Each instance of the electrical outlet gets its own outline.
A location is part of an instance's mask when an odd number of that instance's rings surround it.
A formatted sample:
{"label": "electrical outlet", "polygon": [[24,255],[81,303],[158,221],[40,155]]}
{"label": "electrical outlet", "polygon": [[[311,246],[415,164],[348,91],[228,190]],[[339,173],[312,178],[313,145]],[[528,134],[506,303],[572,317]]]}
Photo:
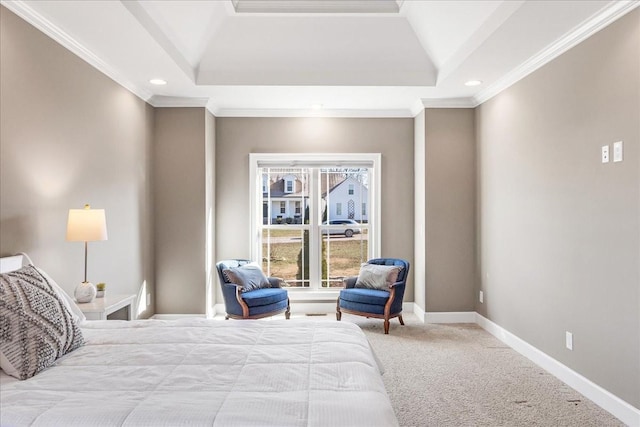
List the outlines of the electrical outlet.
{"label": "electrical outlet", "polygon": [[566,338],[565,336],[566,342],[566,348],[570,350],[573,350],[573,334],[570,332],[566,331]]}
{"label": "electrical outlet", "polygon": [[483,303],[484,297],[483,291],[481,289],[479,292],[479,302],[482,303]]}
{"label": "electrical outlet", "polygon": [[148,293],[146,295],[146,305],[149,306],[150,306],[151,302],[151,295],[152,294]]}
{"label": "electrical outlet", "polygon": [[621,162],[623,159],[623,141],[613,142],[613,162]]}
{"label": "electrical outlet", "polygon": [[601,153],[602,163],[608,163],[609,161],[609,146],[607,145],[605,145],[601,147]]}

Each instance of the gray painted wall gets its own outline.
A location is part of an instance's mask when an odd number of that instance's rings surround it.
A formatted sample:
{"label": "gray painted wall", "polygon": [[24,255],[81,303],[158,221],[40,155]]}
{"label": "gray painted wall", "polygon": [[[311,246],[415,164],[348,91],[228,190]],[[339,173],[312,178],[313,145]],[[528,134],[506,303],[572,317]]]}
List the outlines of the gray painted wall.
{"label": "gray painted wall", "polygon": [[[635,10],[478,108],[477,114],[480,286],[484,291],[485,303],[475,305],[478,312],[638,408],[640,402],[640,10]],[[624,162],[601,164],[600,146],[624,140]],[[574,351],[565,349],[565,330],[574,333]]]}
{"label": "gray painted wall", "polygon": [[[336,118],[216,118],[216,251],[218,259],[235,258],[245,258],[250,256],[249,223],[249,153],[264,153],[295,152],[306,153],[321,152],[326,153],[361,152],[382,153],[382,207],[381,216],[382,226],[381,255],[404,258],[413,263],[414,232],[413,228],[414,216],[413,136],[414,132],[413,119],[358,119]],[[404,301],[413,301],[413,274],[411,270]]]}
{"label": "gray painted wall", "polygon": [[426,224],[425,239],[425,261],[426,283],[425,298],[427,312],[445,312],[474,311],[474,289],[476,265],[475,182],[476,182],[475,121],[473,109],[425,109],[425,208],[424,212]]}
{"label": "gray painted wall", "polygon": [[[41,267],[70,295],[84,276],[84,251],[82,242],[65,242],[68,208],[82,208],[85,203],[106,210],[108,241],[88,243],[88,281],[108,283],[107,293],[153,293],[152,218],[151,205],[150,152],[153,135],[153,108],[0,5],[0,256],[27,251],[35,264]],[[140,316],[152,315],[153,308],[146,309],[143,296]]]}
{"label": "gray painted wall", "polygon": [[156,120],[153,159],[154,163],[155,251],[156,285],[157,292],[156,313],[163,314],[181,313],[188,314],[204,314],[206,309],[207,265],[206,261],[207,229],[207,206],[212,204],[211,198],[207,196],[207,189],[211,189],[211,185],[207,185],[207,165],[211,165],[213,159],[208,159],[207,154],[211,155],[212,137],[213,132],[210,114],[203,108],[158,108],[156,112]]}

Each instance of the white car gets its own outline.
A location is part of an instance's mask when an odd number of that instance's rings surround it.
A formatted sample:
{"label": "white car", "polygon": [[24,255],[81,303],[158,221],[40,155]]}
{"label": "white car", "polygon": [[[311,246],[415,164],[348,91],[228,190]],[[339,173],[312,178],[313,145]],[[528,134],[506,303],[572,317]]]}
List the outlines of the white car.
{"label": "white car", "polygon": [[351,237],[355,234],[360,234],[362,229],[355,227],[360,225],[358,222],[352,219],[343,219],[339,220],[324,221],[323,224],[327,225],[341,225],[346,228],[339,228],[323,229],[321,234],[334,235],[343,235],[346,237]]}

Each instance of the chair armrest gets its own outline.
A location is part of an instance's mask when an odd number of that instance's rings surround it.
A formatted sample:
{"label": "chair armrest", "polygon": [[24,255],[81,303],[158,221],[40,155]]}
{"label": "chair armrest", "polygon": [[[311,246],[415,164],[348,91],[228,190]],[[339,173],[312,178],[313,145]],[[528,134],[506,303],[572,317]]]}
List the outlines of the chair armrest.
{"label": "chair armrest", "polygon": [[271,286],[271,288],[280,288],[282,287],[281,284],[286,282],[282,279],[277,277],[269,277],[267,278]]}
{"label": "chair armrest", "polygon": [[238,284],[231,282],[223,282],[222,285],[225,286],[242,287],[240,284]]}
{"label": "chair armrest", "polygon": [[405,286],[407,284],[404,282],[396,282],[394,283],[390,285],[389,284],[389,288],[393,288],[401,286]]}
{"label": "chair armrest", "polygon": [[357,276],[352,276],[350,277],[345,277],[343,280],[344,289],[345,288],[354,288],[355,285],[357,281]]}

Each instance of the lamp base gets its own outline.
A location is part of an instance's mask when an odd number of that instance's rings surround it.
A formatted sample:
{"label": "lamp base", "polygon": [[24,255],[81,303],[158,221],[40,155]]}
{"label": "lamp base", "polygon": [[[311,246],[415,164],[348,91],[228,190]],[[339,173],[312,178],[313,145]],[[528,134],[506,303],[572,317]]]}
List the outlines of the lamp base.
{"label": "lamp base", "polygon": [[90,282],[81,282],[76,288],[74,292],[75,299],[79,303],[87,303],[92,301],[96,296],[96,287]]}

